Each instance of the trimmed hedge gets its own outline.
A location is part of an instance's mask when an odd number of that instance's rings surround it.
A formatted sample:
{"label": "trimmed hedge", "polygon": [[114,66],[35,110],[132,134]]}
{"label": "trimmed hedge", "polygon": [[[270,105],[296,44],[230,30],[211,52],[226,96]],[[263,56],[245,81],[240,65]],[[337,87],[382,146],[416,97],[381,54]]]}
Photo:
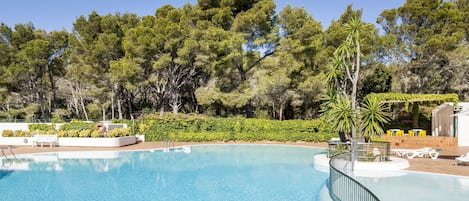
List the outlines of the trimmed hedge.
{"label": "trimmed hedge", "polygon": [[90,122],[73,120],[70,123],[62,125],[59,130],[62,131],[75,130],[79,131],[86,130],[95,130],[96,123],[94,122]]}
{"label": "trimmed hedge", "polygon": [[156,115],[150,115],[146,116],[134,123],[130,121],[126,123],[131,126],[133,130],[145,135],[145,139],[149,141],[162,141],[168,139],[179,141],[193,141],[197,142],[206,141],[261,141],[263,140],[285,142],[292,141],[320,142],[325,141],[336,135],[328,125],[320,119],[312,120],[288,120],[284,121],[261,119],[235,118],[216,118],[199,115],[184,115],[180,114],[175,116],[166,114],[163,118]]}
{"label": "trimmed hedge", "polygon": [[2,135],[4,137],[31,137],[35,134],[39,133],[44,134],[56,134],[60,137],[80,137],[87,138],[94,137],[92,138],[115,137],[119,137],[130,136],[132,133],[130,129],[118,128],[109,130],[106,136],[104,136],[104,133],[96,129],[96,123],[83,121],[74,120],[67,124],[63,124],[57,132],[54,124],[31,124],[27,126],[30,131],[16,130],[3,130]]}
{"label": "trimmed hedge", "polygon": [[55,128],[55,124],[29,124],[28,127],[29,131],[41,131],[43,133],[54,132],[54,134],[56,130]]}
{"label": "trimmed hedge", "polygon": [[3,130],[2,132],[2,136],[5,137],[31,137],[32,135],[32,133],[28,131],[20,130]]}

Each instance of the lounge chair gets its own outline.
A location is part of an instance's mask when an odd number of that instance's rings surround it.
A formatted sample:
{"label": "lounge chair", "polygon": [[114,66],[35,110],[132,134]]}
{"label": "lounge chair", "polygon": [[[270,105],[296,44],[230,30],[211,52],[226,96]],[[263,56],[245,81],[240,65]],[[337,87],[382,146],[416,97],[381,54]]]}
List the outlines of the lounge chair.
{"label": "lounge chair", "polygon": [[455,158],[455,164],[453,165],[468,165],[469,163],[469,152],[465,154],[464,154],[459,157]]}
{"label": "lounge chair", "polygon": [[401,157],[407,157],[407,153],[415,151],[415,149],[392,149],[391,151],[395,152],[396,156]]}
{"label": "lounge chair", "polygon": [[430,147],[424,147],[424,148],[412,150],[407,152],[406,155],[408,159],[412,159],[416,157],[429,157],[432,159],[437,159],[439,155],[439,152],[434,149]]}

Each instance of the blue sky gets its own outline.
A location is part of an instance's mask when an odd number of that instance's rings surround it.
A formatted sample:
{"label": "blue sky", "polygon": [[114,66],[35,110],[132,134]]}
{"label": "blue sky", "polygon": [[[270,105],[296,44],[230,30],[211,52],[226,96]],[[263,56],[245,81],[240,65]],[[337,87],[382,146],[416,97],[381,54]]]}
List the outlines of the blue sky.
{"label": "blue sky", "polygon": [[[0,5],[2,5],[2,10],[0,13],[0,22],[6,23],[9,27],[14,27],[15,24],[32,22],[36,28],[48,31],[65,29],[70,31],[76,18],[81,15],[87,16],[92,10],[96,10],[101,16],[110,13],[135,13],[139,16],[153,15],[156,9],[166,4],[170,4],[176,7],[179,7],[186,3],[196,4],[198,0],[0,0]],[[278,11],[288,3],[294,7],[304,7],[312,15],[314,19],[320,21],[325,29],[329,25],[331,20],[336,19],[341,15],[347,5],[351,3],[355,9],[363,8],[363,20],[369,22],[374,22],[379,15],[384,9],[397,8],[403,4],[406,0],[276,0],[277,8]]]}

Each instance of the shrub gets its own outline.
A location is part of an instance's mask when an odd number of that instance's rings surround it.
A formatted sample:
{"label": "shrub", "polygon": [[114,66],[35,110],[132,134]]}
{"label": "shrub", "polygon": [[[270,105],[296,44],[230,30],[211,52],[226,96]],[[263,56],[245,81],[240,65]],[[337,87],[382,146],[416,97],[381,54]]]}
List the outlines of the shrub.
{"label": "shrub", "polygon": [[49,132],[57,130],[55,128],[55,124],[29,124],[28,127],[29,131],[39,131],[41,133],[49,133]]}
{"label": "shrub", "polygon": [[78,130],[68,130],[64,131],[65,133],[65,137],[79,137],[79,135],[80,131]]}
{"label": "shrub", "polygon": [[129,128],[114,128],[116,129],[109,130],[106,135],[106,137],[118,137],[129,136],[131,133]]}
{"label": "shrub", "polygon": [[166,114],[163,118],[156,115],[148,115],[138,121],[149,127],[143,132],[147,141],[160,141],[168,139],[179,141],[228,141],[232,140],[247,141],[256,141],[265,140],[285,142],[292,141],[320,142],[329,140],[332,136],[336,135],[332,130],[332,128],[321,119],[311,120],[288,120],[284,121],[261,119],[231,118],[210,118],[205,116],[185,115],[181,115],[173,116]]}
{"label": "shrub", "polygon": [[92,130],[81,130],[79,133],[79,137],[91,137]]}
{"label": "shrub", "polygon": [[5,137],[13,137],[14,135],[14,131],[12,130],[3,130],[2,132],[2,136]]}
{"label": "shrub", "polygon": [[147,131],[149,127],[149,126],[143,123],[139,123],[141,124],[138,124],[138,129],[137,129],[139,133],[143,133]]}
{"label": "shrub", "polygon": [[93,122],[89,122],[81,121],[72,120],[70,123],[62,125],[59,130],[67,131],[68,130],[75,130],[79,131],[86,130],[95,130],[95,125],[97,125]]}
{"label": "shrub", "polygon": [[100,130],[95,130],[91,132],[91,137],[94,138],[104,137],[103,131],[102,133]]}
{"label": "shrub", "polygon": [[67,137],[67,133],[68,132],[64,131],[61,130],[57,132],[58,137]]}
{"label": "shrub", "polygon": [[13,136],[14,137],[30,137],[32,136],[30,132],[29,131],[19,130],[15,130]]}

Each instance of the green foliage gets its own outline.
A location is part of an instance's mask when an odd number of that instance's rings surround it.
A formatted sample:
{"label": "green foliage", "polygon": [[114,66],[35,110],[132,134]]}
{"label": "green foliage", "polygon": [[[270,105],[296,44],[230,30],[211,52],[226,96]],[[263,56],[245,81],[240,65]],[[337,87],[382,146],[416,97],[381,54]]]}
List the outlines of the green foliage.
{"label": "green foliage", "polygon": [[326,120],[330,123],[334,131],[340,132],[344,132],[348,133],[352,131],[358,124],[358,120],[355,116],[356,111],[353,110],[350,100],[344,96],[338,96],[335,100],[333,99],[327,104],[327,108],[324,112],[324,116]]}
{"label": "green foliage", "polygon": [[128,136],[132,133],[131,132],[129,128],[114,128],[116,129],[109,130],[106,135],[106,137],[110,137],[108,138],[115,137],[121,137]]}
{"label": "green foliage", "polygon": [[89,122],[73,120],[70,123],[62,125],[59,130],[65,131],[72,130],[80,131],[83,130],[95,130],[95,123],[93,122]]}
{"label": "green foliage", "polygon": [[14,135],[14,131],[12,130],[3,130],[2,132],[2,136],[5,137],[13,137]]}
{"label": "green foliage", "polygon": [[[320,116],[319,107],[324,101],[326,83],[339,94],[351,94],[353,107],[369,92],[446,93],[458,93],[461,100],[467,99],[469,90],[468,42],[469,34],[467,1],[408,0],[398,8],[383,11],[378,20],[382,31],[380,36],[375,24],[360,22],[361,10],[354,10],[350,4],[323,32],[323,27],[303,8],[276,8],[275,1],[269,0],[200,0],[194,5],[185,5],[179,8],[169,5],[157,8],[155,15],[139,16],[133,13],[100,15],[96,11],[77,17],[70,32],[64,30],[48,32],[36,28],[32,23],[18,24],[12,27],[0,23],[0,106],[0,118],[23,119],[34,123],[38,119],[52,118],[52,122],[63,122],[65,118],[91,119],[112,118],[138,118],[130,115],[145,113],[143,108],[164,112],[169,109],[176,113],[200,112],[220,117],[234,117],[238,116],[279,119],[310,119]],[[158,127],[147,123],[149,129],[131,129],[136,132],[151,132]],[[151,136],[160,139],[166,138],[169,132],[163,131]],[[93,129],[72,125],[66,125],[64,129]],[[206,123],[191,122],[204,127]],[[330,60],[336,50],[336,58]]]}
{"label": "green foliage", "polygon": [[59,130],[57,133],[58,137],[67,137],[68,131]]}
{"label": "green foliage", "polygon": [[80,131],[79,132],[79,137],[91,137],[92,130],[82,130]]}
{"label": "green foliage", "polygon": [[382,126],[390,121],[390,113],[387,112],[389,109],[384,102],[379,102],[376,98],[364,99],[366,100],[362,103],[361,112],[361,118],[363,133],[366,138],[370,138],[372,136],[379,136],[384,133]]}
{"label": "green foliage", "polygon": [[448,94],[418,94],[396,93],[370,93],[364,98],[376,98],[378,101],[391,103],[406,102],[404,103],[419,102],[434,102],[438,103],[447,102],[452,101],[450,102],[458,103],[459,99],[457,94],[452,93]]}
{"label": "green foliage", "polygon": [[144,132],[146,140],[151,141],[160,141],[168,139],[179,141],[259,141],[263,140],[284,142],[291,141],[299,141],[316,142],[329,140],[333,135],[332,129],[320,119],[316,120],[288,120],[284,121],[261,119],[233,118],[214,118],[197,115],[177,115],[177,117],[167,117],[163,118],[151,115],[149,115],[142,120],[149,128]]}
{"label": "green foliage", "polygon": [[91,137],[94,138],[104,137],[104,133],[99,130],[95,130],[91,132]]}
{"label": "green foliage", "polygon": [[32,133],[28,131],[20,130],[3,130],[2,132],[2,136],[5,137],[31,137],[32,135]]}
{"label": "green foliage", "polygon": [[62,131],[64,132],[64,137],[79,137],[80,133],[80,130],[66,130]]}
{"label": "green foliage", "polygon": [[55,128],[55,124],[29,124],[28,127],[29,131],[37,131],[42,133],[46,132],[46,133],[50,131],[54,131],[54,134],[56,130]]}
{"label": "green foliage", "polygon": [[14,137],[29,137],[33,136],[31,132],[22,130],[15,130],[14,133]]}
{"label": "green foliage", "polygon": [[[451,81],[459,75],[456,72],[460,66],[451,64],[448,55],[452,52],[460,45],[466,43],[468,37],[467,20],[467,1],[416,0],[408,0],[400,7],[383,11],[377,21],[382,25],[385,32],[385,46],[383,49],[390,60],[388,63],[399,63],[402,67],[396,71],[396,79],[398,79],[399,91],[410,93],[434,93],[437,91],[440,93],[450,93],[456,91],[462,95],[459,89],[451,88]],[[466,6],[455,6],[458,4]],[[410,62],[401,62],[405,60]]]}

